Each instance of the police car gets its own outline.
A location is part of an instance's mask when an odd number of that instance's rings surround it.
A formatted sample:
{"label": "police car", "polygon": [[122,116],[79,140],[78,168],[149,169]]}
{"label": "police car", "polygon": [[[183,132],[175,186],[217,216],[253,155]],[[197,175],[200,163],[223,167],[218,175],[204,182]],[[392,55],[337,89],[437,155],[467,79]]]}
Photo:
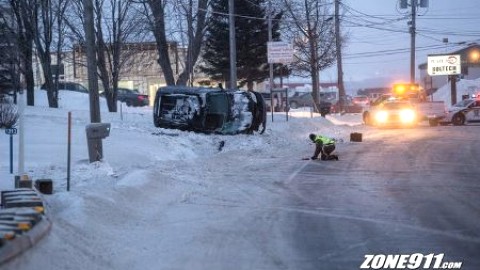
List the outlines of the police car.
{"label": "police car", "polygon": [[456,126],[463,125],[469,123],[480,123],[480,96],[477,95],[477,99],[465,99],[457,103],[447,110],[446,117],[442,120],[442,124],[447,124],[451,123]]}

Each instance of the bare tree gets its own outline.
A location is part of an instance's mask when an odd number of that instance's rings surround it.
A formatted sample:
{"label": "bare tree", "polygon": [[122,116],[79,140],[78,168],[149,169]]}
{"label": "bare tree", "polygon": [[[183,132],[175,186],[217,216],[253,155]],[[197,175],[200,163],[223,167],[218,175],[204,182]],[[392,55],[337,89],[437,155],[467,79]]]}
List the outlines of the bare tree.
{"label": "bare tree", "polygon": [[55,72],[52,69],[52,49],[56,54],[56,60],[58,67],[60,67],[62,60],[62,55],[61,51],[64,43],[65,29],[64,24],[65,16],[65,11],[68,4],[68,0],[38,0],[34,10],[34,41],[37,54],[39,58],[43,73],[45,84],[45,88],[47,92],[49,107],[58,108],[58,90],[59,68]]}
{"label": "bare tree", "polygon": [[16,97],[15,93],[20,89],[20,63],[18,37],[18,30],[15,26],[15,19],[11,8],[4,5],[0,5],[0,83],[0,99],[13,94],[14,101],[16,104]]}
{"label": "bare tree", "polygon": [[[93,0],[94,10],[96,53],[98,76],[102,84],[109,112],[117,112],[117,90],[122,71],[128,65],[136,65],[141,59],[142,50],[140,46],[134,45],[145,41],[146,26],[145,19],[141,12],[143,5],[134,0]],[[79,41],[79,48],[85,52],[84,40],[85,36],[83,30],[77,25],[84,25],[84,6],[82,0],[74,0],[75,4],[71,14],[76,14],[75,18],[70,19],[67,24],[73,35],[70,39]],[[85,66],[85,63],[76,63],[77,64]]]}
{"label": "bare tree", "polygon": [[182,46],[187,47],[186,54],[183,58],[184,62],[183,64],[184,68],[178,77],[177,82],[178,85],[185,85],[188,80],[192,86],[194,78],[194,68],[200,54],[206,29],[207,15],[207,9],[209,5],[209,1],[197,1],[197,8],[195,13],[194,0],[182,1],[177,0],[177,4],[179,11],[177,20],[179,23],[181,31],[180,34]]}
{"label": "bare tree", "polygon": [[121,71],[125,64],[132,62],[132,58],[141,54],[140,46],[129,46],[127,42],[140,42],[144,41],[144,21],[134,7],[136,2],[129,0],[109,0],[108,2],[104,0],[95,0],[96,10],[96,26],[97,52],[99,75],[102,82],[107,100],[107,104],[110,112],[117,112],[117,90]]}
{"label": "bare tree", "polygon": [[[35,86],[34,78],[32,57],[33,55],[33,47],[34,31],[33,33],[34,13],[36,0],[9,0],[10,8],[12,13],[6,21],[11,21],[10,30],[15,34],[17,47],[16,53],[18,53],[19,64],[18,65],[20,71],[24,77],[27,94],[27,105],[34,106],[34,84]],[[18,91],[21,86],[17,80],[15,87],[15,91]]]}
{"label": "bare tree", "polygon": [[[209,0],[190,0],[186,1],[176,0],[144,0],[143,2],[146,15],[150,24],[153,35],[156,41],[157,50],[159,55],[158,62],[162,70],[167,85],[185,85],[192,76],[195,64],[199,57],[204,36],[207,19],[207,10],[209,6]],[[171,36],[175,39],[185,40],[185,35],[187,42],[187,52],[184,61],[185,67],[176,80],[172,68],[169,50],[171,47],[172,42],[167,39],[167,36]],[[186,24],[186,31],[173,33],[171,29],[167,29],[168,25],[176,25],[182,25]],[[179,11],[177,21],[167,17],[168,11],[173,11],[175,10]]]}
{"label": "bare tree", "polygon": [[325,0],[299,0],[295,1],[283,0],[286,11],[286,35],[293,43],[296,61],[292,65],[292,69],[296,75],[305,76],[310,76],[312,83],[312,93],[314,101],[318,104],[319,100],[319,91],[320,71],[334,64],[336,51],[335,46],[335,36],[334,25],[330,10],[330,4]]}

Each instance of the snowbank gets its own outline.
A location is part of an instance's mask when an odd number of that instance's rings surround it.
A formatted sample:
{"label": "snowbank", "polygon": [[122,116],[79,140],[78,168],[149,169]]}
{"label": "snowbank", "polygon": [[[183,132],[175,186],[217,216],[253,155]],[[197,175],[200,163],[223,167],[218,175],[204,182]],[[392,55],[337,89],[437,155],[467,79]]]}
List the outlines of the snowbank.
{"label": "snowbank", "polygon": [[[473,94],[480,94],[480,78],[473,80],[460,80],[457,84],[457,94],[456,98],[457,102],[462,100],[462,95],[467,95],[471,96]],[[447,106],[452,105],[451,100],[451,85],[452,84],[448,83],[437,90],[433,95],[433,100],[440,101],[444,101]]]}

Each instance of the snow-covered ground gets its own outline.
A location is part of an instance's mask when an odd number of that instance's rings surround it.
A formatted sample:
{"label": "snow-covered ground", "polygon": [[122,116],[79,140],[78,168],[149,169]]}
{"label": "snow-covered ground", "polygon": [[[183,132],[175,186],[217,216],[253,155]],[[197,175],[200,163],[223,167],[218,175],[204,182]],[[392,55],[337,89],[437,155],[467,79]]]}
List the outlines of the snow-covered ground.
{"label": "snow-covered ground", "polygon": [[[472,96],[473,94],[477,95],[480,94],[480,79],[470,80],[461,79],[457,84],[457,96],[456,98],[457,102],[462,100],[462,95],[467,95]],[[447,107],[451,105],[451,84],[449,83],[443,86],[436,91],[433,95],[433,100],[440,101],[444,101]]]}
{"label": "snow-covered ground", "polygon": [[[308,140],[308,133],[319,133],[339,139],[337,151],[341,156],[344,146],[349,144],[349,134],[364,129],[360,114],[346,115],[330,115],[325,119],[302,108],[291,112],[287,122],[284,113],[275,113],[273,124],[269,114],[267,129],[264,135],[237,135],[233,136],[211,135],[154,128],[152,121],[151,107],[139,108],[122,107],[122,113],[108,113],[103,99],[101,106],[101,121],[111,123],[110,136],[103,141],[104,157],[103,162],[89,163],[85,127],[89,123],[88,96],[81,93],[61,92],[60,109],[47,108],[45,92],[36,91],[36,107],[26,107],[24,112],[25,172],[34,179],[51,178],[54,184],[54,194],[45,197],[53,223],[52,232],[30,251],[7,265],[13,269],[67,269],[100,269],[153,269],[151,264],[155,259],[144,256],[160,253],[173,258],[158,263],[154,269],[173,269],[175,255],[188,246],[189,252],[195,253],[194,249],[203,247],[192,244],[199,242],[188,239],[191,231],[201,225],[195,222],[182,222],[176,227],[166,226],[185,219],[194,218],[195,210],[178,207],[178,203],[188,207],[190,201],[200,202],[204,198],[226,201],[242,198],[248,193],[260,194],[281,177],[287,177],[302,165],[301,157],[311,157],[314,147]],[[18,135],[14,135],[14,174],[9,174],[9,136],[2,135],[0,141],[3,157],[0,161],[0,189],[12,189],[14,184],[14,175],[18,173]],[[136,228],[145,220],[147,215],[161,215],[163,228],[159,229],[164,241],[157,245],[149,240],[152,231],[146,229],[142,234]],[[72,113],[72,135],[71,190],[67,193],[67,134],[68,112]],[[228,222],[223,217],[233,209],[206,206],[206,211],[211,217],[210,222]],[[260,178],[266,183],[249,187],[245,174],[255,179]],[[285,161],[295,160],[284,167],[264,173],[265,167],[278,165]],[[224,183],[235,183],[239,189],[232,189]],[[126,236],[135,238],[130,248]],[[220,141],[226,142],[224,148],[219,152]],[[136,232],[134,236],[128,236],[129,229]],[[254,197],[255,203],[261,203],[261,198]],[[245,167],[249,172],[240,173]]]}

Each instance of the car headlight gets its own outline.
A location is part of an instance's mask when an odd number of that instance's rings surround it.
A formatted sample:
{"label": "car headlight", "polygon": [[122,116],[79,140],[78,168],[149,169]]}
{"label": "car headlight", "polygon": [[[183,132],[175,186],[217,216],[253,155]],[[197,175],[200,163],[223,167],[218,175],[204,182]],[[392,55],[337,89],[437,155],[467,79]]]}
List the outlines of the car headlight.
{"label": "car headlight", "polygon": [[381,123],[385,123],[388,119],[388,112],[386,111],[379,111],[375,114],[375,118],[376,122]]}
{"label": "car headlight", "polygon": [[410,123],[414,122],[416,118],[416,114],[414,110],[408,109],[404,109],[400,111],[400,118],[401,122],[406,123]]}

